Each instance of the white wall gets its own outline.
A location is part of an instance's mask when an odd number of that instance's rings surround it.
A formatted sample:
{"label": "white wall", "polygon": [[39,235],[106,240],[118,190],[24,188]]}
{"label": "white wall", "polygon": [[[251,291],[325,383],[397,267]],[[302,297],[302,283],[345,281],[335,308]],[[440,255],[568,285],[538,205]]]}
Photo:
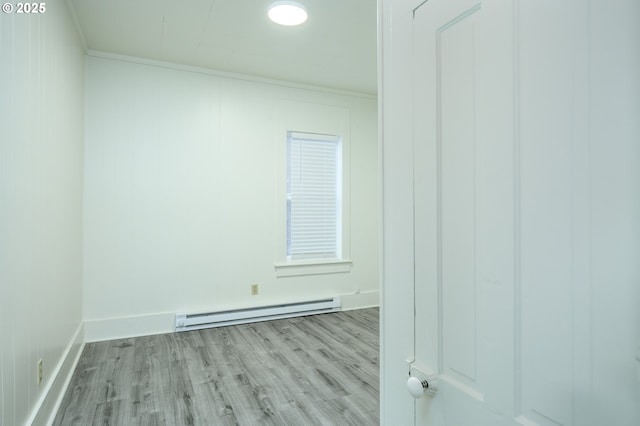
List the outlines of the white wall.
{"label": "white wall", "polygon": [[[338,94],[232,78],[197,70],[124,60],[95,53],[86,61],[86,144],[85,149],[84,310],[88,341],[124,335],[171,331],[175,312],[197,312],[347,294],[347,306],[377,305],[378,284],[377,249],[377,106],[374,98]],[[349,109],[350,122],[351,162],[351,256],[353,264],[349,273],[276,278],[274,267],[278,230],[277,209],[278,198],[277,165],[285,141],[278,137],[278,104],[283,100]],[[250,284],[259,283],[260,295],[250,296]]]}
{"label": "white wall", "polygon": [[[64,1],[52,0],[46,2],[46,13],[35,16],[2,13],[0,19],[0,377],[0,425],[19,425],[31,420],[41,424],[51,410],[69,366],[79,347],[81,335],[82,188],[83,90],[83,51]],[[37,385],[36,367],[39,359],[43,359],[44,379],[43,384]]]}

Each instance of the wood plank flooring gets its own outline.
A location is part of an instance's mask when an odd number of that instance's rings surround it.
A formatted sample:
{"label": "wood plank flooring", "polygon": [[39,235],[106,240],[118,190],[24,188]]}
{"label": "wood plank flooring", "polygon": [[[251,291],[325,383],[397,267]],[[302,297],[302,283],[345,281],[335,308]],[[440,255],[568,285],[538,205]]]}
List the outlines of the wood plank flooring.
{"label": "wood plank flooring", "polygon": [[379,313],[377,308],[366,309],[202,330],[92,343],[87,344],[55,419],[54,425],[345,425],[379,425]]}

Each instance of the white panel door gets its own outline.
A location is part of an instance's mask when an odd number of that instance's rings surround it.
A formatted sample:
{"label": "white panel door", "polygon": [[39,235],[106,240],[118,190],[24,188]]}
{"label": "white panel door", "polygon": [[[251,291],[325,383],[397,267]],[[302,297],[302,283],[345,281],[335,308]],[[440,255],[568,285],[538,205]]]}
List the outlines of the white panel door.
{"label": "white panel door", "polygon": [[[635,380],[635,347],[638,343],[640,303],[638,290],[627,277],[638,275],[638,267],[625,260],[631,252],[605,256],[599,242],[615,244],[602,238],[603,229],[617,229],[607,215],[600,215],[599,199],[613,200],[618,194],[599,191],[602,175],[636,177],[632,168],[617,171],[610,161],[606,166],[600,158],[625,159],[624,149],[637,165],[638,145],[619,138],[609,142],[619,150],[596,157],[607,142],[596,137],[606,129],[597,127],[596,106],[588,107],[591,82],[600,66],[589,62],[601,54],[589,46],[591,18],[582,0],[526,2],[486,0],[427,0],[414,9],[413,41],[415,328],[413,355],[408,358],[412,371],[438,375],[438,393],[415,400],[415,423],[437,426],[540,425],[640,425],[640,388]],[[614,199],[624,213],[638,208],[638,195],[629,191]],[[626,223],[630,234],[638,236],[638,218]],[[623,292],[614,296],[606,289],[615,283]],[[601,280],[601,271],[609,271],[612,281]],[[623,247],[637,249],[637,244],[622,240]],[[613,386],[599,389],[601,379]],[[623,355],[603,355],[621,349]],[[637,182],[624,187],[639,188]]]}
{"label": "white panel door", "polygon": [[440,373],[440,390],[434,399],[424,398],[416,402],[416,424],[451,425],[494,425],[504,414],[503,407],[513,406],[514,358],[514,237],[514,169],[513,46],[512,9],[509,2],[490,2],[430,0],[414,11],[414,83],[415,255],[415,294],[416,312],[415,359],[412,366],[428,373]]}

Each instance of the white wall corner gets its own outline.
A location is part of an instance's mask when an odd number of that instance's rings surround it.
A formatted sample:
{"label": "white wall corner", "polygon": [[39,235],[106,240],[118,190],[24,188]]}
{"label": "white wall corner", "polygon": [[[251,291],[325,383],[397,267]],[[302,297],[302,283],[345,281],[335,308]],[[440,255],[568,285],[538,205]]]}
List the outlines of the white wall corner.
{"label": "white wall corner", "polygon": [[77,365],[84,347],[84,324],[80,323],[65,350],[60,360],[52,372],[50,378],[47,382],[43,391],[26,423],[26,424],[35,426],[52,424]]}
{"label": "white wall corner", "polygon": [[348,310],[361,309],[379,306],[379,290],[375,290],[373,291],[369,291],[357,293],[345,294],[341,294],[340,296],[342,300],[342,309],[340,309],[344,311]]}
{"label": "white wall corner", "polygon": [[74,4],[72,0],[65,0],[66,5],[70,16],[74,24],[77,34],[82,46],[84,53],[88,53],[88,45],[82,26],[79,21],[77,11]]}

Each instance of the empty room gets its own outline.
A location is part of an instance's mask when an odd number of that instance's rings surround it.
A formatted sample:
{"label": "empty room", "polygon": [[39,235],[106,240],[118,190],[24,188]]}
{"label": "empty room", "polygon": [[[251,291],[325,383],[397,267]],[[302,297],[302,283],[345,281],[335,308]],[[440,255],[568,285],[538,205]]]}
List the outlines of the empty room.
{"label": "empty room", "polygon": [[638,0],[181,0],[53,0],[31,3],[2,1],[0,17],[0,426],[43,425],[217,425],[638,426],[640,420],[640,15]]}
{"label": "empty room", "polygon": [[[379,344],[378,340],[379,270],[376,2],[313,2],[307,5],[308,21],[294,27],[269,20],[269,1],[128,2],[60,1],[9,6],[2,13],[2,206],[2,329],[2,398],[0,424],[59,424],[281,424],[332,423],[331,419],[371,423],[379,422]],[[300,316],[333,311],[309,321]]]}

